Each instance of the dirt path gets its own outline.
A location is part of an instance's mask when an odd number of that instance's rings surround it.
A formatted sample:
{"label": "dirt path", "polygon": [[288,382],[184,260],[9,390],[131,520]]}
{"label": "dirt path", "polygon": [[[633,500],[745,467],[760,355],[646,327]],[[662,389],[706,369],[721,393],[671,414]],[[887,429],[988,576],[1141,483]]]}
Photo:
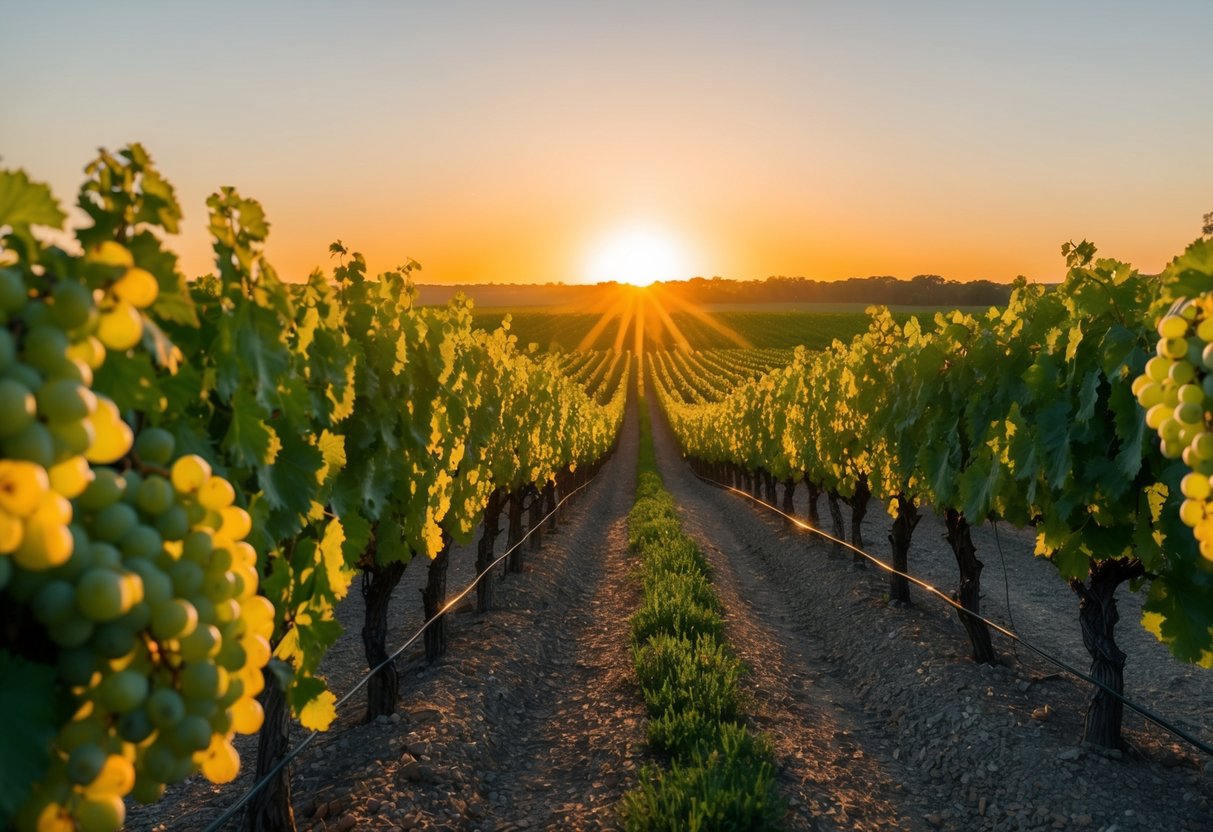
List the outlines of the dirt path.
{"label": "dirt path", "polygon": [[[700,541],[718,568],[717,582],[729,611],[730,638],[753,669],[751,683],[758,712],[756,722],[775,737],[785,792],[794,802],[799,828],[840,829],[882,828],[980,830],[1210,830],[1213,778],[1201,768],[1206,761],[1136,731],[1130,737],[1143,751],[1129,759],[1114,759],[1076,746],[1086,694],[1068,683],[1041,679],[1039,667],[979,667],[970,662],[956,617],[926,602],[901,611],[886,607],[887,581],[873,569],[856,571],[847,559],[829,560],[829,546],[793,531],[787,522],[754,509],[747,501],[699,481],[682,460],[664,419],[655,413],[654,425],[659,465],[683,515],[686,530]],[[1188,705],[1205,701],[1210,691],[1198,682]],[[864,539],[884,542],[879,516]],[[1201,680],[1203,673],[1173,667],[1176,678]],[[1043,607],[1045,595],[1033,592],[1029,604]],[[1193,708],[1191,719],[1201,723],[1205,714]]]}
{"label": "dirt path", "polygon": [[[611,826],[615,802],[635,783],[634,770],[646,760],[644,707],[633,678],[627,622],[639,599],[627,559],[625,518],[634,496],[637,452],[637,419],[630,406],[618,449],[586,491],[571,504],[557,531],[547,534],[540,552],[527,552],[528,571],[498,581],[495,611],[480,616],[468,602],[450,615],[447,656],[428,667],[419,646],[400,658],[402,704],[397,713],[375,724],[359,725],[366,699],[352,698],[333,727],[299,757],[293,769],[294,804],[299,829],[360,830],[435,829],[484,830],[597,829]],[[249,764],[236,782],[220,789],[197,777],[171,790],[159,805],[134,808],[128,819],[128,830],[195,830],[204,828],[251,784],[252,738],[242,738],[242,755]],[[325,670],[333,691],[344,693],[366,670],[361,646],[362,600],[356,584],[338,612],[347,632],[326,657]],[[425,585],[425,562],[411,563],[393,599],[388,646],[402,643],[421,624],[420,588]],[[448,585],[453,595],[474,577],[475,546],[453,549]]]}

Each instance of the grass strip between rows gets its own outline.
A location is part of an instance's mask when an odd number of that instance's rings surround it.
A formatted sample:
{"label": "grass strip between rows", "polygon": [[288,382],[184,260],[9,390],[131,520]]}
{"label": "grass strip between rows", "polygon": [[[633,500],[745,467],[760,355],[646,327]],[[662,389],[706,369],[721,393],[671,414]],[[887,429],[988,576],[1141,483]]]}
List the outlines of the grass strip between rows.
{"label": "grass strip between rows", "polygon": [[639,470],[636,500],[628,516],[629,548],[638,558],[643,591],[642,605],[631,619],[633,653],[638,679],[649,714],[648,739],[653,749],[668,755],[669,767],[645,766],[639,785],[622,798],[620,811],[626,830],[745,830],[778,828],[786,808],[775,787],[773,756],[769,739],[752,733],[745,727],[739,683],[745,668],[726,643],[720,602],[711,583],[711,567],[693,540],[683,533],[675,505],[657,470],[647,403],[641,398]]}

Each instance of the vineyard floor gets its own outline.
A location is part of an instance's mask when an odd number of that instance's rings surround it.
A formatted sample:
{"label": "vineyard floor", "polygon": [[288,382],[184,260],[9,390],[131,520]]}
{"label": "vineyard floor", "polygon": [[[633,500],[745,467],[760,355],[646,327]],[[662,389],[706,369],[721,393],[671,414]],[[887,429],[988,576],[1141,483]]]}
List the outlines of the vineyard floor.
{"label": "vineyard floor", "polygon": [[[1077,746],[1086,693],[1039,660],[996,643],[1006,664],[992,669],[969,662],[962,629],[954,616],[921,596],[913,608],[888,609],[884,575],[829,556],[829,548],[736,496],[699,481],[681,459],[668,427],[655,411],[654,430],[659,466],[690,533],[713,561],[731,643],[751,669],[746,682],[753,724],[773,738],[790,829],[809,830],[1209,830],[1213,799],[1213,775],[1197,755],[1129,714],[1125,728],[1134,752],[1116,760]],[[537,553],[528,552],[529,570],[498,582],[497,609],[481,617],[468,600],[450,616],[448,656],[427,667],[419,644],[401,657],[402,705],[395,716],[360,726],[365,699],[357,695],[293,767],[294,808],[300,830],[396,829],[523,830],[612,828],[616,803],[647,761],[644,709],[633,676],[627,621],[639,600],[626,548],[625,519],[634,495],[637,438],[634,405],[626,416],[620,448]],[[1136,601],[1123,590],[1120,642],[1128,654],[1128,692],[1206,737],[1213,733],[1213,689],[1210,673],[1179,664],[1136,625]],[[1001,531],[1015,622],[1025,634],[1085,668],[1074,599],[1045,563],[1030,558],[1030,534]],[[130,830],[202,830],[250,785],[254,742],[242,737],[246,766],[239,781],[221,789],[197,778],[169,792],[165,802],[131,811]],[[360,637],[363,603],[356,582],[339,612],[347,633],[326,659],[326,675],[338,694],[350,688],[365,670]],[[928,515],[916,530],[910,569],[943,587],[951,581],[952,562],[938,523]],[[417,627],[427,563],[419,561],[408,568],[391,607],[389,645],[402,643]],[[974,533],[983,560],[986,610],[1004,620],[1002,568],[988,528]],[[474,544],[453,549],[448,585],[455,591],[473,578]],[[889,519],[875,503],[863,527],[869,550],[883,554]],[[806,513],[802,488],[796,512]]]}
{"label": "vineyard floor", "polygon": [[[626,514],[634,498],[637,448],[635,405],[626,416],[619,448],[586,491],[572,503],[556,532],[545,535],[541,552],[527,552],[528,571],[497,581],[495,611],[478,616],[472,595],[450,616],[446,657],[427,667],[420,644],[400,658],[402,703],[396,715],[377,724],[359,725],[366,697],[358,694],[349,702],[330,732],[321,736],[298,758],[293,777],[294,806],[299,829],[444,829],[493,830],[596,829],[612,826],[619,797],[635,784],[637,768],[647,762],[644,707],[634,680],[627,620],[640,601],[627,557]],[[169,792],[162,803],[131,812],[128,830],[198,830],[214,820],[248,785],[256,747],[246,737],[240,753],[250,764],[236,783],[220,788],[196,778]],[[325,659],[329,684],[339,694],[350,688],[366,669],[360,638],[363,605],[357,582],[339,611],[347,632]],[[421,623],[420,587],[424,586],[427,563],[418,560],[407,568],[389,613],[389,648],[403,642]],[[475,544],[453,549],[448,584],[452,594],[474,578]],[[296,728],[294,742],[305,735]]]}
{"label": "vineyard floor", "polygon": [[[855,570],[850,557],[830,559],[830,544],[792,529],[785,520],[697,479],[682,461],[666,422],[655,412],[654,429],[659,465],[683,515],[685,530],[699,541],[718,570],[717,584],[728,607],[730,638],[753,669],[750,679],[760,726],[774,736],[785,793],[807,809],[798,826],[817,829],[1094,830],[1207,830],[1212,828],[1213,772],[1201,756],[1133,716],[1126,717],[1127,738],[1135,750],[1127,759],[1114,759],[1076,745],[1087,693],[1020,648],[1021,663],[1003,642],[995,642],[1007,664],[994,668],[971,663],[960,622],[940,605],[922,598],[910,609],[887,608],[887,578],[875,569]],[[1126,598],[1122,605],[1121,645],[1129,654],[1127,692],[1208,737],[1213,690],[1210,673],[1178,664],[1137,625],[1135,603]],[[1015,619],[1020,629],[1086,668],[1077,622],[1077,603],[1049,564],[1031,558],[1030,536],[1003,531]],[[910,556],[911,570],[949,587],[955,567],[937,522],[922,520]],[[989,609],[1000,616],[991,596],[1003,594],[1001,564],[986,531],[975,536],[987,566],[983,581]],[[885,554],[888,516],[874,503],[863,531],[871,552]]]}

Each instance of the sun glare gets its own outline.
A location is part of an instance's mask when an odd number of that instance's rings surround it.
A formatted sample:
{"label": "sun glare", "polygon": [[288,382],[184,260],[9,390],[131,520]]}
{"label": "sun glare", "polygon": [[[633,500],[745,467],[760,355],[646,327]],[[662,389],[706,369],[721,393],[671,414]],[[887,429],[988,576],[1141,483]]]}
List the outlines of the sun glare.
{"label": "sun glare", "polygon": [[587,262],[586,276],[590,282],[614,281],[640,286],[647,286],[655,282],[689,277],[685,254],[675,240],[659,229],[648,226],[634,226],[617,231],[602,239],[591,252]]}

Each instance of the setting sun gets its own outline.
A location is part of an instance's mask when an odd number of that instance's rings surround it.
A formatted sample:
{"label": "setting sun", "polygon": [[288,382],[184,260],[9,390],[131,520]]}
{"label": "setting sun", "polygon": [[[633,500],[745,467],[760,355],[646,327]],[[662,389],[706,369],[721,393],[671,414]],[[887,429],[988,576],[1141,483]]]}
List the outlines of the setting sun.
{"label": "setting sun", "polygon": [[585,278],[590,282],[614,281],[639,286],[646,286],[659,281],[685,278],[690,276],[685,255],[679,243],[662,230],[651,226],[637,225],[618,230],[602,238],[592,250],[587,260]]}

